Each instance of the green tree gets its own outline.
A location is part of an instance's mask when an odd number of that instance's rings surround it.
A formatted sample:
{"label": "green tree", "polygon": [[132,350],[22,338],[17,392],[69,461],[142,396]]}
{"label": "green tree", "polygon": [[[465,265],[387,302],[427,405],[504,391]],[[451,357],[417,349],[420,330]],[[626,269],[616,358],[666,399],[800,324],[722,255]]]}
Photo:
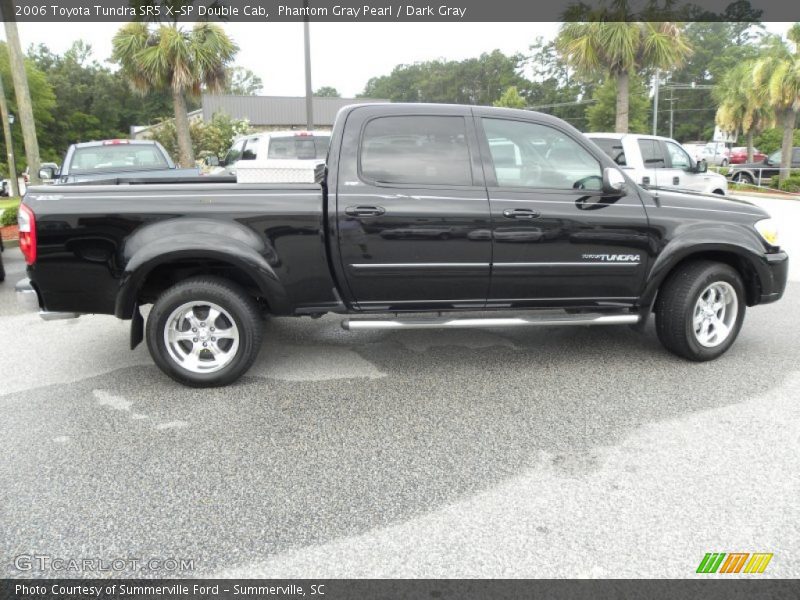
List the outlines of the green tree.
{"label": "green tree", "polygon": [[800,24],[794,24],[786,35],[794,48],[782,42],[774,41],[767,50],[766,55],[754,64],[752,81],[756,96],[775,110],[777,119],[783,130],[780,181],[788,177],[791,165],[793,141],[797,115],[800,108]]}
{"label": "green tree", "polygon": [[[684,32],[688,43],[693,50],[682,66],[671,73],[670,82],[685,84],[697,84],[696,88],[662,90],[662,100],[666,100],[662,106],[670,106],[674,109],[675,120],[673,136],[680,141],[710,140],[714,129],[714,117],[718,104],[712,89],[706,86],[719,87],[722,79],[728,71],[740,64],[757,57],[759,50],[758,46],[765,34],[761,24],[749,22],[699,22],[687,23]],[[658,120],[661,127],[659,133],[666,134],[668,120],[663,118]]]}
{"label": "green tree", "polygon": [[[781,128],[769,128],[757,135],[754,140],[754,146],[764,153],[770,154],[782,148],[783,134]],[[793,135],[793,146],[800,146],[800,129],[795,128]]]}
{"label": "green tree", "polygon": [[[32,60],[25,60],[25,67],[26,79],[31,93],[33,120],[40,127],[45,126],[53,121],[53,115],[56,103],[52,89],[47,80],[45,73],[40,70]],[[12,77],[8,49],[4,42],[0,42],[0,75],[5,90],[13,89]],[[12,137],[17,161],[25,157],[23,133],[18,120],[12,128]],[[18,117],[19,111],[16,95],[7,94],[8,111]],[[25,165],[18,165],[18,172],[30,164],[25,160]],[[42,155],[46,159],[52,158],[48,152]],[[7,150],[3,155],[7,157]],[[6,164],[4,170],[8,170]]]}
{"label": "green tree", "polygon": [[[190,125],[190,132],[193,154],[198,157],[213,156],[223,156],[231,146],[234,139],[251,131],[249,124],[246,120],[236,120],[223,113],[215,113],[210,122],[199,120],[193,121]],[[166,119],[151,131],[149,138],[162,144],[169,153],[173,155],[178,151],[177,133],[174,119]]]}
{"label": "green tree", "polygon": [[370,78],[361,97],[384,98],[397,102],[437,102],[485,105],[490,106],[511,86],[516,86],[524,98],[532,85],[519,72],[525,59],[522,55],[507,56],[498,50],[477,57],[459,61],[430,61],[406,65],[399,65],[388,75]]}
{"label": "green tree", "polygon": [[231,95],[250,96],[258,95],[262,91],[263,85],[262,79],[252,71],[243,67],[238,66],[226,67],[226,84],[224,92]]}
{"label": "green tree", "polygon": [[128,137],[131,125],[149,125],[172,113],[172,102],[170,93],[156,92],[140,97],[132,91],[125,77],[118,71],[113,71],[98,63],[92,56],[92,47],[78,40],[61,55],[53,54],[47,47],[40,45],[29,50],[29,58],[44,73],[55,95],[58,118],[39,124],[42,159],[57,161],[71,143],[122,137]]}
{"label": "green tree", "polygon": [[749,61],[740,63],[729,70],[720,83],[714,90],[714,95],[719,105],[716,113],[715,122],[723,131],[734,132],[742,131],[746,138],[748,157],[748,162],[752,162],[753,158],[754,136],[763,130],[774,125],[775,115],[770,106],[755,92],[752,84],[753,70],[756,62]]}
{"label": "green tree", "polygon": [[208,23],[198,23],[190,30],[185,30],[174,24],[163,24],[152,28],[145,23],[135,22],[124,25],[113,38],[113,60],[121,65],[122,72],[128,79],[133,89],[144,95],[152,91],[169,90],[172,94],[180,164],[187,167],[194,163],[187,106],[187,96],[198,97],[203,88],[216,92],[223,90],[226,82],[226,67],[233,60],[238,48],[219,25]]}
{"label": "green tree", "polygon": [[29,177],[31,182],[35,184],[39,182],[40,151],[29,84],[27,77],[28,66],[23,53],[15,19],[14,3],[9,0],[0,0],[0,12],[4,22],[7,42],[7,49],[20,124],[24,141],[26,161],[30,169]]}
{"label": "green tree", "polygon": [[594,81],[574,77],[572,70],[556,49],[554,41],[545,41],[541,36],[529,47],[530,55],[525,58],[524,71],[530,74],[531,81],[524,95],[530,107],[538,111],[546,112],[569,122],[580,129],[586,129],[586,118],[585,109],[586,99],[590,98],[596,85]]}
{"label": "green tree", "polygon": [[[594,91],[592,98],[595,102],[586,108],[588,130],[594,132],[606,132],[613,131],[616,125],[617,83],[615,79],[609,77],[598,87]],[[630,90],[629,113],[629,130],[635,133],[648,133],[648,118],[650,111],[650,105],[647,87],[640,77],[632,75],[629,81]]]}
{"label": "green tree", "polygon": [[519,109],[525,108],[527,103],[520,95],[516,86],[509,86],[500,98],[493,103],[496,107],[516,108]]}
{"label": "green tree", "polygon": [[606,72],[615,80],[617,91],[615,132],[627,132],[629,128],[629,82],[631,73],[650,68],[670,69],[680,65],[690,53],[690,49],[679,26],[672,22],[573,22],[562,25],[555,45],[571,66],[580,74],[586,77],[596,77]]}
{"label": "green tree", "polygon": [[339,98],[342,96],[335,87],[329,86],[322,86],[316,90],[313,94],[316,97],[332,97]]}

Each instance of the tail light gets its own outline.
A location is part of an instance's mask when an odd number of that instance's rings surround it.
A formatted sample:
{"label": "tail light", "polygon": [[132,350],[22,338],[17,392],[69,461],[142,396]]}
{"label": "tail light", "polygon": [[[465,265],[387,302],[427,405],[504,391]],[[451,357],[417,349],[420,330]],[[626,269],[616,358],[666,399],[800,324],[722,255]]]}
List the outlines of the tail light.
{"label": "tail light", "polygon": [[36,262],[37,254],[36,224],[35,216],[32,210],[24,204],[20,204],[18,216],[19,236],[19,247],[25,258],[27,264],[31,265]]}

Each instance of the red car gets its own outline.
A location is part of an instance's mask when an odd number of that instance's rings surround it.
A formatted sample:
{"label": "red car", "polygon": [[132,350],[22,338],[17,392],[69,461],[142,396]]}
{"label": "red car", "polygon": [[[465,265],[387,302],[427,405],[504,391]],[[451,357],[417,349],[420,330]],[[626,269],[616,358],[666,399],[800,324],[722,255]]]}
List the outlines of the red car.
{"label": "red car", "polygon": [[[729,163],[732,164],[743,164],[747,162],[747,147],[735,147],[730,150]],[[763,162],[767,155],[754,148],[753,151],[753,162]]]}

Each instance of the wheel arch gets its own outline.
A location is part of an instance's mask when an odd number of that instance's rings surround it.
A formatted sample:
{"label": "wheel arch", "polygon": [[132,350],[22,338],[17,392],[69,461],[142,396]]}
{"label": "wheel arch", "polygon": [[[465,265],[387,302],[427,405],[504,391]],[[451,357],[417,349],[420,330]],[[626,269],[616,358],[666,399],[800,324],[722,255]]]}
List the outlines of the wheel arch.
{"label": "wheel arch", "polygon": [[115,315],[124,319],[131,318],[137,305],[148,301],[168,287],[186,278],[199,275],[220,276],[237,283],[268,304],[271,311],[281,314],[289,309],[286,292],[273,267],[280,262],[274,249],[252,230],[236,222],[223,222],[207,219],[175,219],[149,226],[127,241],[123,253],[124,269],[115,303]]}
{"label": "wheel arch", "polygon": [[747,307],[757,304],[761,295],[762,281],[759,272],[759,256],[754,256],[753,252],[743,247],[730,244],[716,244],[710,243],[674,252],[667,256],[661,255],[654,265],[642,299],[642,305],[647,308],[648,313],[652,311],[660,288],[668,278],[689,263],[701,260],[706,260],[726,264],[735,269],[742,279],[746,296],[745,300]]}

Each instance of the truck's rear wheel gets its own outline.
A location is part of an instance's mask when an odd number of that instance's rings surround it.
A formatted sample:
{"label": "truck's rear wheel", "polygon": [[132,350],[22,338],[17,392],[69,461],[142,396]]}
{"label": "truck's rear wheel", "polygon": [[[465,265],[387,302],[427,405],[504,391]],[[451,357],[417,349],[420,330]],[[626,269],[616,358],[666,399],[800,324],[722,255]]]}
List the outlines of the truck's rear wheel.
{"label": "truck's rear wheel", "polygon": [[236,284],[214,277],[198,277],[181,282],[166,290],[154,304],[147,321],[146,340],[153,360],[162,371],[180,383],[195,387],[208,387],[225,385],[234,381],[247,371],[257,356],[261,345],[263,330],[257,306],[252,298]]}
{"label": "truck's rear wheel", "polygon": [[705,361],[714,359],[723,354],[734,342],[741,328],[746,308],[743,282],[737,271],[728,265],[710,261],[697,261],[686,265],[670,276],[660,290],[656,305],[656,331],[661,342],[671,352],[693,361]]}

